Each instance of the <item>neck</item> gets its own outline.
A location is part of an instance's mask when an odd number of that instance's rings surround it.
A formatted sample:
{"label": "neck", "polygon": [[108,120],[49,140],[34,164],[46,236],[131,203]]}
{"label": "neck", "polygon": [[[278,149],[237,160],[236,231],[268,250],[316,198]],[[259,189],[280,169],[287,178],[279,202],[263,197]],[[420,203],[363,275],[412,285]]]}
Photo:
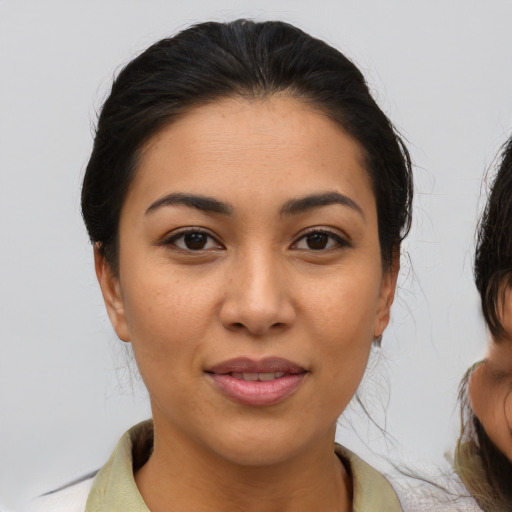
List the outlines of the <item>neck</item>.
{"label": "neck", "polygon": [[207,512],[231,510],[249,512],[284,512],[300,510],[319,510],[331,512],[348,512],[351,508],[352,483],[347,471],[334,452],[334,431],[320,439],[313,446],[294,454],[289,459],[269,464],[247,465],[234,462],[211,451],[176,432],[172,432],[172,437],[167,437],[168,432],[156,422],[154,451],[149,460],[135,475],[137,486],[149,509],[153,512]]}

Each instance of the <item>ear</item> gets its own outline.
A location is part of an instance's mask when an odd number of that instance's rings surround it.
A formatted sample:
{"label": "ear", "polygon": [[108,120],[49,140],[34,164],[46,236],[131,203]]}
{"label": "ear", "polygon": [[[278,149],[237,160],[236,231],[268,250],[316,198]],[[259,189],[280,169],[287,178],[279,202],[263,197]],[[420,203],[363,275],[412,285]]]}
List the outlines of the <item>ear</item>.
{"label": "ear", "polygon": [[130,342],[130,337],[125,314],[124,304],[119,279],[113,272],[99,248],[99,244],[94,244],[94,256],[96,275],[100,286],[107,311],[109,317],[112,325],[118,337],[123,341]]}
{"label": "ear", "polygon": [[374,328],[374,339],[382,336],[384,330],[388,325],[390,318],[390,312],[394,299],[397,280],[400,264],[400,250],[398,245],[393,251],[391,266],[384,271],[382,279],[377,311]]}

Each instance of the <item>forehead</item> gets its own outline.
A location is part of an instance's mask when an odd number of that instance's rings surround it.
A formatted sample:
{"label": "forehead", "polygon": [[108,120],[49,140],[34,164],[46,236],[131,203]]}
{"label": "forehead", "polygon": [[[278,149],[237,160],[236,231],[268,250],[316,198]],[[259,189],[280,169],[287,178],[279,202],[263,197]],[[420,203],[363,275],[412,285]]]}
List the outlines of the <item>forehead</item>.
{"label": "forehead", "polygon": [[374,199],[370,179],[364,165],[363,151],[359,143],[344,131],[341,126],[317,109],[300,100],[286,96],[276,96],[266,99],[229,98],[194,108],[162,130],[147,143],[142,152],[138,170],[132,187],[147,194],[168,193],[177,188],[183,188],[190,192],[206,193],[214,189],[223,194],[254,194],[258,191],[272,191],[272,195],[303,195],[320,190],[331,189],[339,192],[360,195],[363,191]]}

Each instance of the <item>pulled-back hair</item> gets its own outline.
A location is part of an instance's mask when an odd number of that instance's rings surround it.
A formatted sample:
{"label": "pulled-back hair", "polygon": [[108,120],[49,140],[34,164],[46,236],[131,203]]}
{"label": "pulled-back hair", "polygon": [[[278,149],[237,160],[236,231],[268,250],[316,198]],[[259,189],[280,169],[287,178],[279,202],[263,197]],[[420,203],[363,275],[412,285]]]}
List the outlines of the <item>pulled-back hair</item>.
{"label": "pulled-back hair", "polygon": [[84,177],[82,193],[82,212],[91,241],[97,245],[113,270],[118,271],[118,224],[123,201],[136,173],[141,150],[151,137],[194,107],[228,97],[263,98],[282,93],[306,102],[334,120],[361,145],[376,200],[381,257],[384,266],[389,267],[401,241],[410,228],[411,218],[412,183],[411,165],[408,152],[389,120],[373,100],[363,76],[353,63],[338,51],[325,43],[284,22],[257,22],[239,20],[227,23],[201,23],[154,44],[129,63],[119,74],[99,116],[93,150]]}
{"label": "pulled-back hair", "polygon": [[480,294],[483,314],[487,325],[496,342],[500,342],[505,334],[500,318],[504,295],[512,284],[512,137],[505,145],[501,155],[498,168],[485,209],[479,224],[474,269],[476,286]]}

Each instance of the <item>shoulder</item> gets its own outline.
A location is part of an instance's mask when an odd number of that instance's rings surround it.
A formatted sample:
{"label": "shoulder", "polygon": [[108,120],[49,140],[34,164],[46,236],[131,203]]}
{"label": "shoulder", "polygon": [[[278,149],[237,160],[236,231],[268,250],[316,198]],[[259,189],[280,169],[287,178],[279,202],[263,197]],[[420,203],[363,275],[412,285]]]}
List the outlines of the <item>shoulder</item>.
{"label": "shoulder", "polygon": [[353,485],[353,512],[377,511],[386,510],[386,512],[402,512],[403,510],[398,496],[393,487],[385,476],[354,453],[342,446],[337,444],[335,447],[335,452],[343,461],[350,473]]}
{"label": "shoulder", "polygon": [[397,465],[392,467],[386,465],[387,469],[382,473],[367,463],[355,454],[343,447],[336,445],[336,453],[343,458],[348,465],[352,474],[354,489],[354,512],[364,511],[409,512],[482,512],[458,477],[449,466],[435,467],[424,466],[416,471],[401,470]]}
{"label": "shoulder", "polygon": [[424,466],[420,464],[420,468],[414,473],[402,473],[398,470],[393,471],[388,477],[401,502],[404,512],[481,512],[480,508],[459,479],[457,474],[449,467],[442,466],[437,468]]}
{"label": "shoulder", "polygon": [[420,485],[416,483],[408,486],[401,483],[397,485],[393,482],[396,491],[398,495],[403,508],[404,512],[483,512],[472,498],[465,493],[455,494],[435,487],[428,484]]}
{"label": "shoulder", "polygon": [[87,499],[94,479],[94,475],[76,483],[42,496],[34,500],[26,510],[26,512],[84,512]]}

